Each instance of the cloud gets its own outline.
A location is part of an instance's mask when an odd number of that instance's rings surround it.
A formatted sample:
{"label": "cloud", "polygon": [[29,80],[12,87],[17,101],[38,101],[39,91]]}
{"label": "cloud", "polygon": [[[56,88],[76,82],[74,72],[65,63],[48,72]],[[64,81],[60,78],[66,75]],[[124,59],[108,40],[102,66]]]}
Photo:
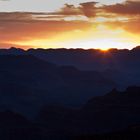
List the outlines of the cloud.
{"label": "cloud", "polygon": [[[88,30],[93,25],[90,22],[83,20],[83,17],[86,17],[90,18],[95,16],[96,15],[95,8],[96,3],[94,2],[90,2],[86,3],[82,3],[78,6],[77,7],[73,5],[67,4],[64,5],[59,11],[46,13],[40,12],[0,12],[0,35],[1,41],[0,39],[0,44],[11,44],[11,42],[26,41],[41,39],[45,39],[48,40],[55,37],[65,33],[67,32]],[[82,17],[78,21],[78,17],[82,16],[80,17]]]}
{"label": "cloud", "polygon": [[117,14],[126,15],[139,15],[140,13],[140,1],[126,1],[126,2],[118,4],[110,5],[106,6],[106,5],[100,8],[106,12]]}
{"label": "cloud", "polygon": [[24,20],[24,21],[27,20],[31,20],[32,18],[33,13],[19,12],[0,12],[0,21],[11,21]]}
{"label": "cloud", "polygon": [[0,13],[0,42],[1,44],[5,42],[24,41],[26,41],[34,39],[38,39],[40,38],[48,40],[48,39],[56,37],[56,36],[66,32],[70,32],[76,30],[86,30],[90,28],[91,25],[92,24],[84,21],[70,21],[58,20],[60,21],[52,20],[39,20],[35,18],[34,20],[33,16],[35,15],[35,16],[39,15],[46,16],[46,14],[44,13],[22,13],[14,12],[12,13]]}
{"label": "cloud", "polygon": [[107,26],[113,29],[115,28],[119,28],[124,29],[124,30],[133,34],[140,34],[140,28],[139,30],[140,20],[140,1],[132,0],[134,1],[130,0],[132,1],[124,1],[126,2],[110,5],[102,5],[104,6],[100,7],[100,10],[102,14],[102,16],[110,15],[109,16],[111,17],[108,17],[108,22],[110,18],[118,19],[115,21],[103,23]]}
{"label": "cloud", "polygon": [[65,4],[63,8],[59,9],[61,10],[57,12],[54,14],[68,15],[82,15],[83,13],[80,9],[79,7],[75,7],[74,5]]}
{"label": "cloud", "polygon": [[81,8],[80,8],[83,12],[85,15],[85,16],[90,17],[95,17],[96,15],[96,9],[95,4],[96,6],[97,2],[86,2],[88,3],[83,3],[79,4],[81,5]]}
{"label": "cloud", "polygon": [[62,7],[59,11],[50,13],[50,14],[55,15],[70,15],[68,16],[72,15],[72,16],[76,15],[74,16],[78,15],[85,16],[89,18],[97,16],[96,15],[96,8],[97,10],[96,6],[97,2],[88,2],[84,3],[80,3],[78,7],[74,6],[75,5],[65,4],[64,7]]}
{"label": "cloud", "polygon": [[140,32],[140,28],[139,27],[140,23],[140,19],[135,20],[133,21],[134,20],[130,20],[126,22],[125,23],[120,21],[112,22],[107,22],[103,25],[105,25],[112,29],[113,30],[117,29],[116,28],[125,30],[126,31],[129,33],[133,34],[137,36],[138,35],[139,37]]}

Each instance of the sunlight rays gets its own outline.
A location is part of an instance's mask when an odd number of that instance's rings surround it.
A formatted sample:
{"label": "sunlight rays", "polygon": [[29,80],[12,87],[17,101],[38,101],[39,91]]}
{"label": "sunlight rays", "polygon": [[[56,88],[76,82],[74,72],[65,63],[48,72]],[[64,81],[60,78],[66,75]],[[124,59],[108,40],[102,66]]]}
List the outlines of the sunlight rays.
{"label": "sunlight rays", "polygon": [[137,36],[127,32],[124,30],[120,28],[116,29],[113,29],[108,26],[107,26],[100,24],[98,26],[94,26],[90,28],[91,29],[85,31],[79,30],[74,30],[70,32],[68,32],[62,33],[50,39],[40,38],[41,39],[36,39],[36,38],[29,41],[11,42],[9,43],[13,43],[17,45],[26,46],[32,46],[35,48],[41,47],[42,48],[78,48],[89,49],[94,48],[96,49],[107,50],[111,48],[115,48],[122,49],[126,48],[130,49],[135,46],[139,43],[139,39]]}

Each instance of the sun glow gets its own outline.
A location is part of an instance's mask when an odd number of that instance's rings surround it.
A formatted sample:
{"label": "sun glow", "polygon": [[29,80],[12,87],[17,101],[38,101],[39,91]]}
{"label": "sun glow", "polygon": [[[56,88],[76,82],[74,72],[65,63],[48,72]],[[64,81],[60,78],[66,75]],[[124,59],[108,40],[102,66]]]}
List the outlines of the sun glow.
{"label": "sun glow", "polygon": [[96,49],[107,50],[111,48],[115,48],[122,49],[126,48],[130,49],[140,43],[138,36],[137,36],[133,34],[129,33],[122,29],[113,29],[110,27],[102,25],[98,25],[97,27],[94,26],[88,30],[84,31],[80,30],[75,30],[68,32],[62,33],[52,38],[48,39],[41,39],[43,38],[37,39],[33,39],[29,41],[15,42],[14,43],[15,45],[26,46],[32,46],[35,48],[78,48],[89,49],[94,48]]}
{"label": "sun glow", "polygon": [[70,43],[68,46],[68,48],[72,48],[69,46],[73,46],[73,48],[80,48],[89,49],[93,48],[96,49],[107,50],[111,48],[116,48],[123,49],[125,45],[126,46],[132,47],[134,44],[130,43],[132,44],[125,42],[121,41],[117,39],[111,39],[105,38],[103,39],[99,39],[91,40],[76,42]]}

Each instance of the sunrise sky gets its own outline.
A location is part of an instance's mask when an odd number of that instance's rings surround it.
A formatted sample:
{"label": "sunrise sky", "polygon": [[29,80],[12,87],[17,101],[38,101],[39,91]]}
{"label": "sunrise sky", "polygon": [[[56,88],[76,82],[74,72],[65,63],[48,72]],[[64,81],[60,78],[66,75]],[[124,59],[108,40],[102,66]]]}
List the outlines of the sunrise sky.
{"label": "sunrise sky", "polygon": [[24,49],[33,48],[82,48],[86,49],[93,48],[97,48],[105,50],[109,48],[115,48],[122,49],[124,48],[131,49],[136,46],[140,45],[140,41],[139,37],[140,33],[140,0],[131,0],[127,1],[123,0],[98,0],[94,1],[88,0],[0,0],[0,48],[8,48],[12,46],[19,47]]}

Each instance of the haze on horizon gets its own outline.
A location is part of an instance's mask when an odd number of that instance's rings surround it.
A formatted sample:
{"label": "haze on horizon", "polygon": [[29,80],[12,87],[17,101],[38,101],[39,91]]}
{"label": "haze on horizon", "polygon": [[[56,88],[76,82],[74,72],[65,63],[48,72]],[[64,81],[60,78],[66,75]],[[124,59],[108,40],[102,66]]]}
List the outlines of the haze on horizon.
{"label": "haze on horizon", "polygon": [[12,46],[19,47],[25,49],[32,47],[35,48],[82,48],[86,49],[91,48],[98,48],[104,50],[110,48],[116,48],[121,49],[125,48],[130,49],[140,44],[139,36],[140,32],[139,26],[140,24],[140,1],[136,0],[131,0],[127,1],[123,0],[95,0],[97,1],[89,0],[70,0],[60,0],[59,2],[56,0],[48,1],[50,0],[26,0],[22,1],[18,0],[0,0],[0,48],[7,48]]}

